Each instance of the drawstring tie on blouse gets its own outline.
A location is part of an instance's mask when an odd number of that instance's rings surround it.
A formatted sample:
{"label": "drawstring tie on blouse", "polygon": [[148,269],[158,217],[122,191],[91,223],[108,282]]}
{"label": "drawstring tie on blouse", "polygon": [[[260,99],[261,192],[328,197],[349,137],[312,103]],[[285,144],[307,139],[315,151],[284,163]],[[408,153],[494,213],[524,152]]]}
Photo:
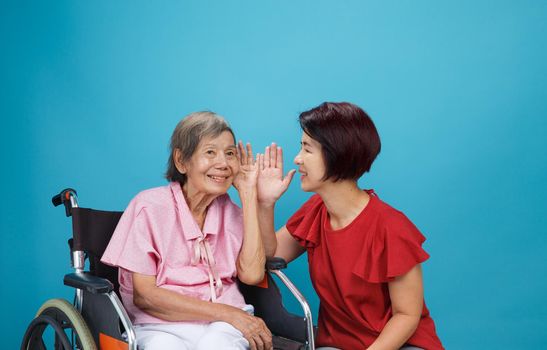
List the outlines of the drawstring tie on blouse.
{"label": "drawstring tie on blouse", "polygon": [[201,236],[194,240],[193,245],[194,254],[191,261],[192,265],[197,265],[200,261],[208,266],[208,271],[209,281],[211,292],[211,298],[212,302],[216,302],[217,298],[222,291],[222,282],[215,267],[215,261],[212,252],[211,248],[208,241],[205,236]]}

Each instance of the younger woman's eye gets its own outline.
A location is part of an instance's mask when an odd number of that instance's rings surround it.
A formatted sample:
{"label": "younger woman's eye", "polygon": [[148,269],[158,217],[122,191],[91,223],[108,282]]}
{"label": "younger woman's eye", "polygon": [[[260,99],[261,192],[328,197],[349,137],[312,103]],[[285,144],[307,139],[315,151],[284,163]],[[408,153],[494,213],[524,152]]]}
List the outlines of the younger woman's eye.
{"label": "younger woman's eye", "polygon": [[307,153],[311,153],[310,149],[306,147],[308,146],[303,143],[300,144],[300,149]]}

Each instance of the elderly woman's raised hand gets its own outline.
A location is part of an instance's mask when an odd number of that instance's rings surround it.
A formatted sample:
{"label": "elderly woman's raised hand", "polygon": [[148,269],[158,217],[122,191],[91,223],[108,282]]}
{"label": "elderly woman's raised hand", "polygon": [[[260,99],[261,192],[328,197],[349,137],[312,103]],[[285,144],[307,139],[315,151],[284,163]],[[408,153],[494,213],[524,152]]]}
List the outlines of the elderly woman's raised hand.
{"label": "elderly woman's raised hand", "polygon": [[279,147],[274,143],[270,146],[266,147],[264,155],[260,154],[258,156],[258,168],[259,170],[257,187],[258,191],[258,199],[261,204],[271,205],[274,204],[287,189],[296,171],[297,170],[290,170],[283,178],[283,152],[281,147]]}
{"label": "elderly woman's raised hand", "polygon": [[237,155],[239,162],[240,167],[238,175],[235,178],[233,184],[240,194],[240,195],[245,192],[249,193],[255,190],[257,185],[258,169],[258,165],[253,156],[252,148],[249,142],[244,146],[242,142],[243,141],[239,141],[238,145],[238,150]]}

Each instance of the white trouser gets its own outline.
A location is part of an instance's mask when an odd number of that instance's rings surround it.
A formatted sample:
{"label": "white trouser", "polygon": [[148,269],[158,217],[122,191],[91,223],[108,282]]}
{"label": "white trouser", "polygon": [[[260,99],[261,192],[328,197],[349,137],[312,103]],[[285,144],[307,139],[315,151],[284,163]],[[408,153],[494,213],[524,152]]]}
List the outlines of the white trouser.
{"label": "white trouser", "polygon": [[192,323],[170,324],[146,324],[134,326],[139,350],[207,350],[216,349],[245,350],[249,350],[249,344],[240,331],[229,324],[225,322],[211,322],[213,323],[196,324]]}

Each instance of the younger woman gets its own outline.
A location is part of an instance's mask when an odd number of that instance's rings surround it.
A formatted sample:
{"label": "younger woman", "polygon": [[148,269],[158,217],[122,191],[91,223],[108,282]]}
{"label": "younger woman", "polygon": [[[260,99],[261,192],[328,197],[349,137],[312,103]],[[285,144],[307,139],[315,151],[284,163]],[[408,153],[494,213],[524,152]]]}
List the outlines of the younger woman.
{"label": "younger woman", "polygon": [[281,147],[272,144],[259,159],[258,193],[260,226],[267,256],[279,256],[289,262],[307,251],[311,279],[320,300],[317,346],[344,349],[415,349],[438,350],[444,348],[436,334],[434,323],[424,303],[421,264],[430,257],[421,247],[425,238],[404,214],[385,203],[371,190],[361,190],[356,181],[369,170],[380,150],[380,140],[374,124],[367,114],[357,106],[349,103],[325,103],[301,114],[300,123],[302,130],[301,149],[294,160],[301,178],[301,189],[315,193],[288,221],[276,234],[273,227],[274,204],[287,188],[294,174],[294,170],[283,178]]}

